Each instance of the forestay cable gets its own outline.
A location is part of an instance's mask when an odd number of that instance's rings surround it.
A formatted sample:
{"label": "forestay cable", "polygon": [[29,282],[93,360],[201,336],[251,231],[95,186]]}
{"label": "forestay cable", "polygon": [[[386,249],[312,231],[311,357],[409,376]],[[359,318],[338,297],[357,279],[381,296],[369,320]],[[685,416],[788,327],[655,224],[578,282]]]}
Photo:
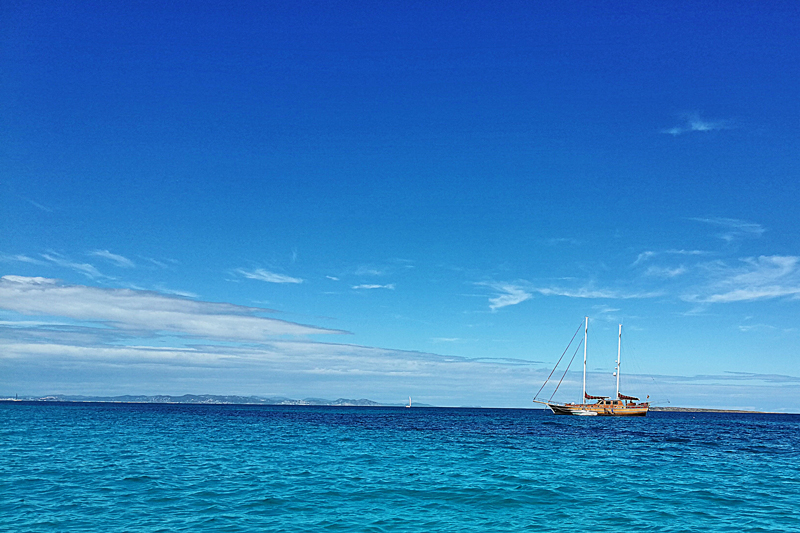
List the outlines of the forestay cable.
{"label": "forestay cable", "polygon": [[581,340],[574,353],[558,384],[551,396],[548,402],[551,401],[561,384],[572,363],[580,348],[583,343],[583,340]]}
{"label": "forestay cable", "polygon": [[546,385],[563,358],[566,353],[580,330],[583,326],[583,321],[581,323],[559,359],[557,363],[552,370],[550,374],[543,384],[540,389],[534,397],[534,401],[536,399]]}

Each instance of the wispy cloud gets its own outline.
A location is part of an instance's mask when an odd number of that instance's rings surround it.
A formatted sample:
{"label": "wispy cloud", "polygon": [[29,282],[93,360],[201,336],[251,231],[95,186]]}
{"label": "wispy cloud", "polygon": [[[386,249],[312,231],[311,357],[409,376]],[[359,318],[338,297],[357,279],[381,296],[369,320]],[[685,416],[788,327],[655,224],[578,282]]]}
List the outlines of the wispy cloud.
{"label": "wispy cloud", "polygon": [[759,237],[765,232],[765,228],[759,224],[731,218],[717,217],[706,217],[708,218],[695,217],[688,220],[700,222],[725,229],[718,237],[728,242],[730,242],[738,238],[749,237]]}
{"label": "wispy cloud", "polygon": [[610,314],[619,312],[621,310],[618,308],[613,308],[609,306],[605,305],[596,305],[592,307],[597,314]]}
{"label": "wispy cloud", "polygon": [[354,273],[357,276],[381,276],[385,274],[385,269],[378,268],[374,266],[370,265],[362,265],[357,267]]}
{"label": "wispy cloud", "polygon": [[258,341],[277,335],[299,335],[342,332],[257,316],[265,310],[234,305],[198,301],[164,295],[154,292],[125,289],[107,289],[77,285],[64,285],[54,279],[5,276],[0,279],[0,308],[35,316],[57,316],[72,319],[106,323],[125,330],[142,330],[152,332],[170,332],[204,338],[243,341]]}
{"label": "wispy cloud", "polygon": [[45,262],[22,254],[12,255],[8,255],[0,254],[0,262],[20,262],[39,265],[45,265]]}
{"label": "wispy cloud", "polygon": [[387,284],[383,285],[375,284],[361,284],[359,285],[352,286],[352,289],[359,290],[385,289],[394,290],[395,288],[395,284]]}
{"label": "wispy cloud", "polygon": [[647,251],[641,252],[631,266],[636,266],[648,261],[656,256],[667,255],[692,256],[700,256],[709,254],[709,252],[699,250],[695,250],[671,249],[673,250],[653,251]]}
{"label": "wispy cloud", "polygon": [[731,120],[709,120],[701,118],[698,113],[686,113],[682,115],[682,123],[676,126],[670,128],[662,129],[661,132],[669,135],[678,136],[686,133],[695,132],[708,132],[729,129],[733,127]]}
{"label": "wispy cloud", "polygon": [[59,284],[59,280],[42,277],[30,277],[10,275],[7,275],[0,278],[0,283],[6,282],[11,283],[16,283],[22,285],[26,285],[30,287],[37,286],[54,286]]}
{"label": "wispy cloud", "polygon": [[492,311],[505,307],[518,304],[532,298],[532,293],[525,287],[519,284],[506,283],[500,282],[481,282],[476,284],[489,287],[496,291],[502,293],[489,299],[489,306]]}
{"label": "wispy cloud", "polygon": [[158,286],[157,289],[159,293],[174,295],[182,297],[187,298],[195,299],[199,297],[199,295],[195,293],[189,291],[173,289],[166,288],[162,286]]}
{"label": "wispy cloud", "polygon": [[92,265],[88,263],[81,263],[75,262],[60,254],[54,252],[50,252],[40,255],[45,259],[61,267],[68,268],[84,275],[91,279],[96,279],[108,277],[102,274]]}
{"label": "wispy cloud", "polygon": [[288,276],[271,272],[264,269],[259,268],[254,270],[236,269],[235,272],[248,279],[252,279],[272,283],[289,283],[298,284],[303,283],[303,279]]}
{"label": "wispy cloud", "polygon": [[588,286],[569,288],[553,286],[547,287],[535,287],[527,282],[506,283],[500,282],[480,282],[475,284],[489,287],[502,294],[489,299],[490,309],[494,311],[500,308],[521,303],[531,298],[537,293],[543,296],[556,296],[583,299],[639,299],[659,297],[663,295],[663,291],[637,292],[628,292],[619,290],[599,288]]}
{"label": "wispy cloud", "polygon": [[673,268],[661,267],[650,265],[645,272],[646,276],[662,278],[673,278],[681,275],[687,272],[688,269],[683,265]]}
{"label": "wispy cloud", "polygon": [[743,332],[760,331],[773,331],[777,329],[775,326],[764,324],[748,324],[746,325],[739,325],[738,329]]}
{"label": "wispy cloud", "polygon": [[651,251],[647,251],[640,253],[637,257],[637,258],[631,266],[635,266],[649,260],[657,254],[657,252]]}
{"label": "wispy cloud", "polygon": [[625,292],[616,290],[606,289],[581,288],[575,289],[552,288],[538,288],[533,290],[545,296],[560,296],[574,298],[597,299],[639,299],[659,297],[663,295],[661,291],[641,292]]}
{"label": "wispy cloud", "polygon": [[793,287],[771,286],[769,287],[760,287],[739,289],[720,294],[714,294],[699,300],[708,303],[723,303],[760,300],[778,298],[788,296],[798,297],[800,294],[800,287]]}
{"label": "wispy cloud", "polygon": [[744,258],[734,267],[721,262],[710,263],[704,266],[712,278],[710,284],[694,293],[685,295],[684,300],[697,303],[725,303],[771,299],[785,297],[800,298],[800,258],[795,256],[762,256],[755,258]]}
{"label": "wispy cloud", "polygon": [[96,250],[89,253],[89,255],[103,258],[116,265],[117,266],[127,268],[134,268],[135,264],[129,259],[123,256],[116,254],[112,253],[107,250]]}
{"label": "wispy cloud", "polygon": [[[153,258],[145,257],[144,260],[149,263],[159,268],[164,269],[169,269],[170,267],[167,262],[158,260]],[[173,264],[173,265],[178,263],[174,260],[169,260],[167,261]]]}

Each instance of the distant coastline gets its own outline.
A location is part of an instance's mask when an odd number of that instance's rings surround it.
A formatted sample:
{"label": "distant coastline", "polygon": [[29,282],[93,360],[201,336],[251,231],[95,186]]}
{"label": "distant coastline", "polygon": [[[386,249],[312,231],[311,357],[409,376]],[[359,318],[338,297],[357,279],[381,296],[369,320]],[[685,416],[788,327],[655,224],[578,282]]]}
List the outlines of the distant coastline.
{"label": "distant coastline", "polygon": [[[269,397],[226,395],[193,395],[187,394],[182,396],[160,395],[87,396],[65,395],[31,396],[15,398],[0,398],[0,402],[47,402],[122,403],[179,404],[210,405],[261,405],[284,406],[329,406],[352,407],[406,407],[407,403],[382,403],[367,399],[353,399],[341,398],[334,400],[317,398],[293,399],[282,397]],[[658,407],[654,406],[649,409],[654,412],[669,412],[736,413],[789,414],[764,411],[733,409],[697,408],[677,407]],[[414,402],[413,407],[438,407],[433,405]]]}
{"label": "distant coastline", "polygon": [[693,412],[716,413],[751,413],[774,414],[790,414],[788,413],[780,413],[765,411],[730,409],[693,408],[675,407],[650,407],[650,411],[665,412]]}
{"label": "distant coastline", "polygon": [[[237,405],[314,406],[403,407],[407,403],[381,403],[366,399],[351,399],[341,398],[334,400],[330,400],[318,398],[308,398],[299,400],[282,397],[268,397],[225,395],[192,395],[188,394],[179,396],[161,395],[85,396],[63,395],[52,395],[32,397],[0,398],[0,401],[69,402],[102,403],[137,403],[170,404],[223,405]],[[426,404],[415,404],[414,407],[433,407]]]}

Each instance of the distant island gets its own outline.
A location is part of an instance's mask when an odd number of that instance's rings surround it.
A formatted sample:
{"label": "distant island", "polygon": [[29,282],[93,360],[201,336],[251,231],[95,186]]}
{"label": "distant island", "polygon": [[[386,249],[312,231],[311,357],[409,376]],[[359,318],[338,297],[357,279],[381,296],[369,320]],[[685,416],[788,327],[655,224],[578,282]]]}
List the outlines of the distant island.
{"label": "distant island", "polygon": [[[377,402],[367,399],[350,399],[340,398],[336,400],[331,400],[316,398],[309,398],[298,400],[282,397],[272,397],[268,398],[253,396],[221,395],[193,395],[188,394],[180,396],[160,395],[87,396],[61,395],[52,395],[37,397],[7,398],[0,398],[0,401],[33,401],[56,402],[121,403],[187,404],[224,405],[268,405],[287,406],[291,405],[304,406],[334,406],[399,407],[408,405],[404,403],[390,404]],[[434,406],[415,402],[414,407],[432,407]]]}

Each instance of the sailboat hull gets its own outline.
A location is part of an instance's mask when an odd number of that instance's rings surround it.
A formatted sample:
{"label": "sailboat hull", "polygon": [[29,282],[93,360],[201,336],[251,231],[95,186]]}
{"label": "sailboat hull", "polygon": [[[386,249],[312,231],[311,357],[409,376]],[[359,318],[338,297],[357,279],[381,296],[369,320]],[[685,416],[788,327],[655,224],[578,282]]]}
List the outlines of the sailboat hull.
{"label": "sailboat hull", "polygon": [[568,404],[562,405],[558,404],[548,403],[548,406],[554,414],[561,415],[588,416],[646,416],[649,409],[649,404],[623,405],[583,404]]}

